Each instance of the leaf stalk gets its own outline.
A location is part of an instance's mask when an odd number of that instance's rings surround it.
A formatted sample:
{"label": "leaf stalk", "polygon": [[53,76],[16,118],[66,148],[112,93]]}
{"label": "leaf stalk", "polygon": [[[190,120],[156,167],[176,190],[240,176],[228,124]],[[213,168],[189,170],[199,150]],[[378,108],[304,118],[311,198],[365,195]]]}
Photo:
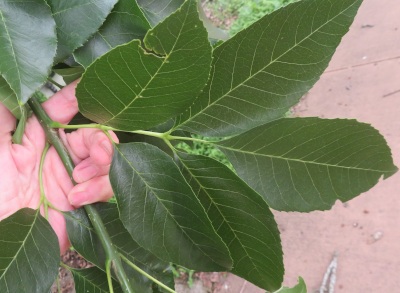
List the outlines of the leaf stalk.
{"label": "leaf stalk", "polygon": [[146,277],[151,280],[155,283],[169,292],[174,293],[178,293],[156,279],[142,270],[134,264],[128,259],[123,255],[121,253],[120,256],[127,264]]}
{"label": "leaf stalk", "polygon": [[[106,254],[106,262],[110,262],[113,270],[125,293],[134,293],[129,281],[122,266],[122,263],[119,254],[113,246],[110,237],[98,212],[92,205],[86,205],[84,207],[101,242]],[[36,96],[34,94],[28,102],[31,108],[38,119],[45,132],[48,142],[54,146],[68,173],[72,182],[76,185],[77,184],[74,180],[72,174],[75,166],[57,132],[52,126],[58,124],[52,120],[44,110]]]}

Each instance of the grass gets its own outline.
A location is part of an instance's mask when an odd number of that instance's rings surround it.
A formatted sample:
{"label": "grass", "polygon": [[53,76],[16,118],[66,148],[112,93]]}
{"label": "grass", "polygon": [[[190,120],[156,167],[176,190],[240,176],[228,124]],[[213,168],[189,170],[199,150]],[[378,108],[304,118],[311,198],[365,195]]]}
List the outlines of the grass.
{"label": "grass", "polygon": [[265,15],[295,0],[207,0],[204,5],[205,10],[211,13],[211,18],[217,26],[228,31],[231,37],[243,29],[247,27]]}

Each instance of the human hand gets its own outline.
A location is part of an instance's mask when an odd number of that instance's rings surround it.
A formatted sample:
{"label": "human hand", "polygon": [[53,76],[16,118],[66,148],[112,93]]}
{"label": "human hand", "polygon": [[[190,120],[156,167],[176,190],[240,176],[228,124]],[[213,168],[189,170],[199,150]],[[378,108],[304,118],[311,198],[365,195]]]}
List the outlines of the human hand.
{"label": "human hand", "polygon": [[[96,202],[109,200],[113,194],[108,175],[112,157],[113,149],[111,142],[101,130],[93,129],[81,129],[66,135],[62,129],[58,131],[76,166],[73,174],[74,180],[79,184],[74,187],[64,166],[55,149],[51,147],[46,156],[43,168],[43,178],[44,190],[47,200],[57,209],[64,211],[70,211],[80,206]],[[11,132],[15,129],[15,118],[7,108],[0,101],[0,220],[6,218],[20,209],[26,207],[37,209],[40,201],[39,169],[41,157],[46,143],[45,134],[39,122],[35,116],[30,117],[27,122],[25,133],[22,139],[22,145],[13,144]],[[76,81],[57,93],[42,105],[50,117],[55,121],[66,124],[78,113],[78,105],[75,96]],[[63,215],[57,211],[49,208],[48,214],[50,223],[59,238],[61,254],[70,246],[66,231],[66,225]],[[114,141],[118,141],[116,135],[110,132]]]}

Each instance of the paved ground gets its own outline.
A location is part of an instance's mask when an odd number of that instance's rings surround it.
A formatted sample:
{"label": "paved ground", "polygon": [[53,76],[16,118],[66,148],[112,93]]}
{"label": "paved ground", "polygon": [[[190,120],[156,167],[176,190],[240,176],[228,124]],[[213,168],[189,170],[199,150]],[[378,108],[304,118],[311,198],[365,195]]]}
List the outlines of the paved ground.
{"label": "paved ground", "polygon": [[[294,213],[275,213],[281,231],[285,258],[286,273],[284,285],[293,286],[296,282],[299,275],[303,276],[310,292],[319,288],[334,251],[339,251],[336,293],[400,292],[400,174],[396,174],[366,193],[344,205],[338,202],[331,211],[306,214]],[[393,152],[395,163],[400,164],[400,2],[396,0],[365,0],[354,23],[338,49],[327,71],[296,109],[296,116],[310,116],[352,118],[372,124],[385,136]],[[227,283],[220,292],[243,293],[264,293],[264,291],[231,275],[222,281]],[[383,237],[376,242],[372,241],[371,234],[381,232]]]}

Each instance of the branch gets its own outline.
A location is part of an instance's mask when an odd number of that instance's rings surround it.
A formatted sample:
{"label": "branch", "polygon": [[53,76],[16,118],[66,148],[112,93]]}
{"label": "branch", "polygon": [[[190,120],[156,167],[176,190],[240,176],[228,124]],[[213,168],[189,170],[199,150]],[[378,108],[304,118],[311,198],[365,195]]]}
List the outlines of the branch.
{"label": "branch", "polygon": [[[96,209],[91,205],[86,205],[84,207],[101,242],[106,254],[106,263],[109,262],[124,292],[130,293],[134,293],[123,268],[120,256],[112,246],[112,242],[101,218]],[[58,135],[58,132],[52,128],[53,122],[42,107],[36,96],[34,94],[28,102],[31,108],[45,131],[46,137],[49,143],[54,146],[75,186],[77,184],[73,179],[72,174],[75,166],[61,140]]]}

